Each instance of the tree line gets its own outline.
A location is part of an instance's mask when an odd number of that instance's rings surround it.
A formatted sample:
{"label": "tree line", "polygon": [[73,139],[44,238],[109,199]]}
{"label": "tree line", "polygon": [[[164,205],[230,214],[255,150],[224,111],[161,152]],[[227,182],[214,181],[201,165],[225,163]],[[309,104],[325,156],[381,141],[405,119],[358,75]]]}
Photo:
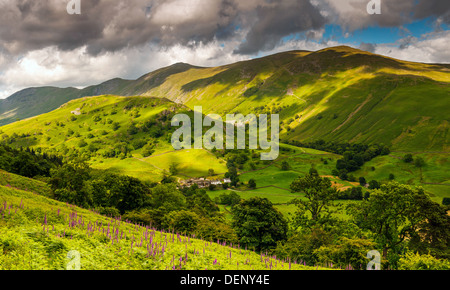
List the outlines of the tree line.
{"label": "tree line", "polygon": [[298,141],[292,140],[287,143],[295,146],[314,149],[341,155],[344,157],[338,160],[337,160],[335,169],[333,170],[332,174],[339,177],[340,179],[345,180],[353,179],[350,173],[358,170],[367,162],[378,156],[381,156],[390,154],[390,150],[388,146],[381,144],[373,144],[369,145],[360,143],[336,142],[320,140],[305,143]]}
{"label": "tree line", "polygon": [[50,176],[51,169],[55,168],[63,164],[63,159],[56,155],[51,155],[44,153],[41,154],[39,149],[35,151],[35,150],[28,148],[22,148],[16,149],[4,144],[0,144],[0,169],[9,172],[30,178],[33,178],[37,176],[48,177]]}

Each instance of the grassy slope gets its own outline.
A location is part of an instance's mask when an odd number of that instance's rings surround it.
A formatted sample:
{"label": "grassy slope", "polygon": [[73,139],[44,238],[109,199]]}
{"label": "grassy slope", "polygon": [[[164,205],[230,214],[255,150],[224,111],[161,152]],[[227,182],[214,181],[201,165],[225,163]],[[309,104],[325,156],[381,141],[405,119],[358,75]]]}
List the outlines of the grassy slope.
{"label": "grassy slope", "polygon": [[[74,100],[49,113],[1,127],[0,135],[11,137],[15,133],[19,135],[25,134],[30,137],[16,139],[13,145],[18,147],[23,146],[38,147],[65,155],[73,148],[78,149],[82,152],[88,150],[90,144],[94,144],[99,149],[94,157],[90,160],[92,167],[102,169],[109,169],[115,172],[129,175],[150,181],[160,181],[164,170],[168,171],[171,163],[179,163],[179,177],[191,176],[195,177],[207,175],[209,168],[214,169],[218,173],[226,173],[226,167],[224,162],[214,157],[206,151],[196,151],[194,155],[187,152],[175,152],[169,143],[165,140],[160,140],[153,155],[147,158],[143,158],[141,149],[132,151],[132,158],[121,159],[115,158],[104,158],[100,155],[107,150],[113,148],[120,142],[124,142],[130,145],[133,141],[143,139],[148,140],[148,134],[143,132],[132,136],[128,134],[127,130],[132,122],[139,124],[154,118],[163,111],[170,110],[183,110],[182,106],[173,103],[165,99],[142,97],[130,97],[101,96]],[[131,105],[138,106],[140,117],[135,117],[135,108],[128,110],[124,108]],[[117,131],[113,131],[111,121],[119,123],[120,127]],[[78,147],[81,140],[85,140],[89,145],[82,148]],[[77,116],[70,113],[80,108],[81,115]],[[59,126],[57,122],[63,123],[65,127]],[[95,116],[102,120],[94,121]],[[93,134],[94,138],[89,138],[89,134]],[[68,134],[69,130],[73,131],[72,135]],[[71,119],[73,116],[76,120]]]}
{"label": "grassy slope", "polygon": [[47,87],[33,88],[25,89],[14,94],[7,99],[3,100],[0,100],[0,126],[14,122],[18,119],[24,119],[50,112],[56,109],[60,106],[74,99],[82,98],[88,96],[93,96],[100,95],[119,90],[130,83],[131,81],[120,79],[114,79],[95,86],[91,86],[83,89]]}
{"label": "grassy slope", "polygon": [[[70,99],[88,95],[111,94],[128,96],[139,95],[166,98],[189,107],[202,106],[206,114],[214,112],[223,115],[234,112],[247,113],[278,112],[284,122],[282,140],[308,140],[319,139],[360,142],[381,142],[400,150],[425,151],[448,151],[449,141],[448,99],[450,95],[450,69],[445,65],[413,63],[389,58],[347,47],[334,47],[315,52],[293,51],[214,68],[201,68],[181,63],[152,72],[134,81],[117,79],[81,90],[61,91],[56,92],[54,88],[44,88],[24,98],[24,103],[19,102],[20,98],[16,97],[0,102],[0,113],[9,112],[8,122],[14,121],[17,115],[14,110],[33,110],[33,115],[44,109],[48,111]],[[297,114],[300,118],[294,119]]]}
{"label": "grassy slope", "polygon": [[[150,228],[127,223],[121,220],[108,218],[86,210],[55,201],[35,193],[17,188],[0,185],[0,270],[13,269],[66,269],[70,259],[67,258],[68,252],[74,250],[81,254],[81,270],[143,269],[148,270],[163,269],[180,269],[204,270],[238,269],[243,270],[264,270],[269,269],[286,270],[290,268],[294,270],[315,269],[279,261],[273,258],[259,255],[253,252],[188,237],[180,236],[176,234],[160,232]],[[31,187],[40,187],[41,183],[1,172],[3,177],[13,179],[22,184],[35,184]]]}
{"label": "grassy slope", "polygon": [[419,153],[413,154],[413,158],[420,157],[426,161],[426,166],[422,168],[415,167],[414,164],[409,164],[402,161],[403,153],[397,152],[393,152],[388,156],[380,156],[365,164],[361,169],[354,173],[355,176],[364,176],[369,181],[375,179],[383,182],[387,182],[390,174],[394,174],[395,180],[401,183],[424,187],[425,190],[435,202],[442,203],[443,197],[450,197],[450,177],[449,173],[450,167],[450,154],[434,153]]}
{"label": "grassy slope", "polygon": [[[423,64],[400,61],[364,52],[346,47],[338,47],[315,52],[289,52],[217,68],[192,68],[187,71],[170,75],[163,84],[157,87],[149,87],[144,94],[153,96],[164,97],[181,102],[192,108],[197,105],[203,106],[205,113],[218,113],[222,115],[233,112],[252,113],[279,112],[284,124],[283,139],[310,140],[322,138],[326,140],[362,142],[381,142],[401,150],[432,150],[447,151],[449,142],[448,131],[448,98],[450,94],[450,71],[444,66]],[[292,122],[286,122],[297,115],[302,117]],[[288,126],[292,129],[289,133]]]}

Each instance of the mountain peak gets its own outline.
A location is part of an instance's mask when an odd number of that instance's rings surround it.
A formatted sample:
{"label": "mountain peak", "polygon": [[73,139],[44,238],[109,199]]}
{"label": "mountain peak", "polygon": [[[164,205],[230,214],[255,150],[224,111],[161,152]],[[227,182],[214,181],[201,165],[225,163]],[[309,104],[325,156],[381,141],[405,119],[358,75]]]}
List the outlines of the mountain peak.
{"label": "mountain peak", "polygon": [[318,53],[328,51],[342,52],[351,53],[365,53],[372,54],[372,53],[358,49],[348,46],[342,45],[340,46],[330,47],[317,51]]}

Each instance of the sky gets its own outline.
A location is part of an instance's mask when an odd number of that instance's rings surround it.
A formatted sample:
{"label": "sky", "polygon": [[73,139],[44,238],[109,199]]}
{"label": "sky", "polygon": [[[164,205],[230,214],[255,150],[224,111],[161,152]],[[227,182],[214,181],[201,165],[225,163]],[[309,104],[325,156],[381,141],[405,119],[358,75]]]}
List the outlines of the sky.
{"label": "sky", "polygon": [[[369,14],[367,7],[372,5],[374,0],[38,0],[0,0],[0,98],[5,98],[24,88],[42,86],[75,87],[79,88],[101,83],[113,78],[135,79],[151,71],[180,62],[201,66],[218,66],[289,50],[307,50],[314,51],[333,46],[344,45],[403,60],[431,63],[450,63],[450,0],[379,0],[382,14]],[[79,1],[80,14],[73,14],[69,8],[76,8]]]}

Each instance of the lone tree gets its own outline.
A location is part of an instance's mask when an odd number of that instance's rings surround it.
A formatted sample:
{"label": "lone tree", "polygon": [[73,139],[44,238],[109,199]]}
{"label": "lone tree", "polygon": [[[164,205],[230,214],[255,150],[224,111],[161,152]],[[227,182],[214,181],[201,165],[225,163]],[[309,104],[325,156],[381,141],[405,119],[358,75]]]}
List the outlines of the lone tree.
{"label": "lone tree", "polygon": [[403,161],[406,163],[412,163],[414,160],[412,154],[407,154],[403,157]]}
{"label": "lone tree", "polygon": [[426,165],[426,164],[425,160],[421,157],[417,157],[414,162],[414,165],[419,168],[425,167]]}
{"label": "lone tree", "polygon": [[248,183],[249,188],[255,189],[256,187],[256,181],[254,179],[250,179],[248,182]]}
{"label": "lone tree", "polygon": [[257,251],[265,250],[276,247],[278,241],[287,239],[288,224],[286,220],[283,216],[273,205],[267,198],[254,197],[247,200],[242,201],[232,209],[233,218],[232,225],[240,240],[240,244],[253,248]]}
{"label": "lone tree", "polygon": [[367,182],[365,178],[363,177],[359,177],[359,182],[361,186],[366,186]]}
{"label": "lone tree", "polygon": [[305,226],[310,227],[320,222],[322,218],[329,214],[329,208],[331,201],[337,198],[337,190],[332,187],[331,181],[327,178],[323,178],[313,173],[294,180],[290,186],[291,192],[302,192],[305,194],[306,200],[295,200],[298,210],[295,217],[297,226]]}
{"label": "lone tree", "polygon": [[286,160],[282,162],[281,168],[283,171],[287,171],[290,169],[290,165],[289,164]]}

